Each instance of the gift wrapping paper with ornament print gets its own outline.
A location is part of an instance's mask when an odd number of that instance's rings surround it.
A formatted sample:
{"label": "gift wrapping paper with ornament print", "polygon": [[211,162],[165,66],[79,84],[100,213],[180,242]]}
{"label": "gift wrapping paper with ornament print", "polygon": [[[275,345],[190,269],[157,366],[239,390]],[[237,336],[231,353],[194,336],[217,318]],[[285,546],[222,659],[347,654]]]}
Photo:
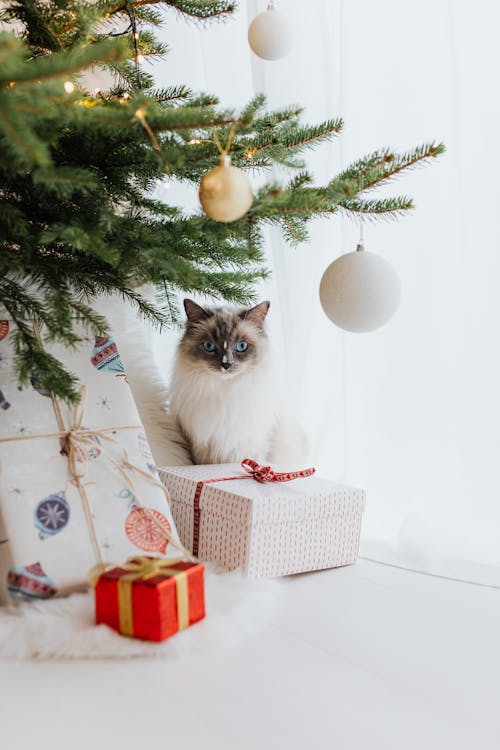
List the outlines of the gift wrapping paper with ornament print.
{"label": "gift wrapping paper with ornament print", "polygon": [[[12,368],[12,350],[10,339],[15,326],[12,322],[0,321],[0,441],[0,507],[0,599],[41,598],[67,593],[86,584],[88,572],[96,563],[96,555],[81,495],[69,467],[68,454],[61,439],[51,396],[39,387],[34,373],[30,385],[20,388]],[[78,447],[76,464],[90,505],[91,522],[103,559],[107,561],[122,560],[132,555],[174,556],[179,553],[160,532],[156,519],[179,541],[167,499],[161,486],[145,434],[129,387],[117,344],[112,338],[96,339],[80,331],[83,341],[75,351],[56,344],[45,345],[46,349],[63,362],[86,388],[86,402],[83,406],[82,428],[101,432]],[[59,400],[64,425],[70,427],[74,409]],[[146,473],[124,468],[125,455],[128,463]]]}
{"label": "gift wrapping paper with ornament print", "polygon": [[[161,478],[170,493],[173,517],[183,545],[191,552],[197,527],[197,558],[213,562],[229,570],[240,568],[251,578],[274,577],[350,564],[357,560],[362,517],[365,505],[365,490],[336,483],[314,476],[276,483],[262,483],[247,477],[239,464],[162,467],[158,470]],[[235,476],[242,478],[200,485],[203,481]]]}

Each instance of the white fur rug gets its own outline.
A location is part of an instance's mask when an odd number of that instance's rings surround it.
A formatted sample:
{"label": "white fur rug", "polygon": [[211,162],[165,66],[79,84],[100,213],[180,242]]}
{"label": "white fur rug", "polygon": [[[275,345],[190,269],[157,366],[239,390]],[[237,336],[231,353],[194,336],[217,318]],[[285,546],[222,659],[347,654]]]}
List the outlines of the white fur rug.
{"label": "white fur rug", "polygon": [[93,593],[74,594],[70,597],[38,602],[26,602],[16,606],[0,607],[0,660],[30,660],[153,657],[175,658],[185,653],[201,652],[231,646],[256,633],[278,606],[278,580],[251,581],[236,573],[217,574],[206,570],[206,618],[162,643],[154,643],[121,636],[105,625],[95,626]]}

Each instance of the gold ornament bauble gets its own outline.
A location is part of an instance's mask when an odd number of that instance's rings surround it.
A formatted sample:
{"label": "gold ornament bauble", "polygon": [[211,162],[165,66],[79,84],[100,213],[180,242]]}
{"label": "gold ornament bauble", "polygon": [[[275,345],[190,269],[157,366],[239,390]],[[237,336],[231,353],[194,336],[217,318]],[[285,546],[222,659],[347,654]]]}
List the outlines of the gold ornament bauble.
{"label": "gold ornament bauble", "polygon": [[227,154],[221,154],[219,165],[206,173],[202,178],[199,189],[199,198],[203,209],[208,216],[217,221],[227,223],[234,221],[242,217],[251,207],[253,200],[253,195],[249,181],[242,170],[231,165],[230,158]]}

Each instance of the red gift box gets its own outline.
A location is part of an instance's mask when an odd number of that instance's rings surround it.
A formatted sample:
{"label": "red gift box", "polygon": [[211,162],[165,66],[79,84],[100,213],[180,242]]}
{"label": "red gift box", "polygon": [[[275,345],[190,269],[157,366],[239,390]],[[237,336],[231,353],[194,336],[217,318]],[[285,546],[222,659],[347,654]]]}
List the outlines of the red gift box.
{"label": "red gift box", "polygon": [[152,641],[161,641],[205,617],[204,587],[204,565],[177,559],[172,560],[147,557],[135,557],[130,559],[123,565],[103,572],[98,579],[95,588],[96,624],[105,624],[122,634]]}

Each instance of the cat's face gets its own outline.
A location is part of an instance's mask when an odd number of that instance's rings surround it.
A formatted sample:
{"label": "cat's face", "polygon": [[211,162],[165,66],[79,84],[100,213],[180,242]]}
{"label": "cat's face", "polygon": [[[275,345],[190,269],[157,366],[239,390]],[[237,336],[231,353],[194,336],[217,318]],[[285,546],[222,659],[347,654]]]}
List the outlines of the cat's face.
{"label": "cat's face", "polygon": [[192,371],[200,371],[215,374],[222,378],[228,379],[238,376],[259,364],[267,349],[267,338],[264,329],[264,322],[270,303],[266,301],[250,309],[214,308],[205,308],[186,298],[184,305],[187,317],[185,332],[179,346],[179,351],[184,367]]}

